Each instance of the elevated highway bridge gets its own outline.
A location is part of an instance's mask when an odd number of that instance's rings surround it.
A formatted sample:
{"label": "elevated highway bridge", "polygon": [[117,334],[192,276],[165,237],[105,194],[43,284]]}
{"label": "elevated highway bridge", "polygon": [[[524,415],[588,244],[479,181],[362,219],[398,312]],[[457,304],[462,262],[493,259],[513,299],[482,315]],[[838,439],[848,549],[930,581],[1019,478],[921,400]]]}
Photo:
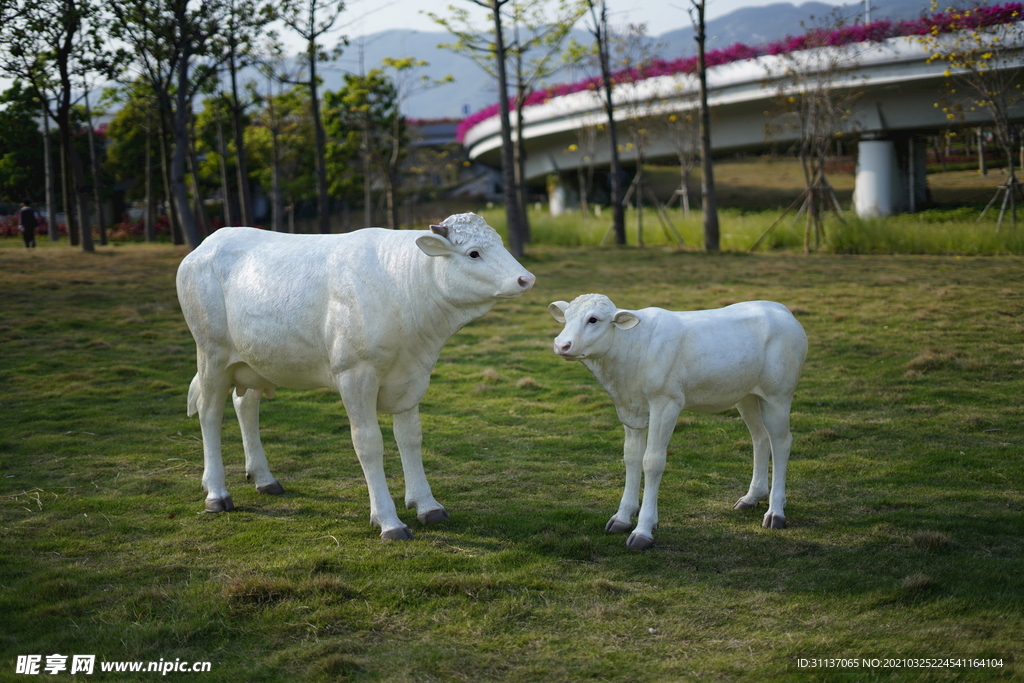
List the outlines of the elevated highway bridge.
{"label": "elevated highway bridge", "polygon": [[[795,126],[778,125],[778,97],[786,69],[796,63],[812,73],[817,64],[829,63],[817,50],[838,50],[846,61],[830,81],[831,87],[859,93],[848,116],[839,124],[843,134],[859,142],[854,202],[858,216],[881,216],[923,208],[927,199],[926,164],[924,136],[953,127],[981,126],[992,122],[984,110],[964,111],[951,121],[942,104],[946,91],[945,63],[939,60],[929,63],[929,54],[915,37],[899,37],[876,43],[865,43],[839,48],[822,48],[784,56],[767,56],[710,67],[707,73],[712,148],[715,154],[762,151],[774,145],[784,149],[799,138]],[[598,170],[610,167],[609,145],[604,128],[607,120],[599,100],[601,92],[585,91],[556,97],[525,108],[523,129],[527,150],[527,181],[574,173],[581,166],[581,155],[589,151]],[[667,122],[671,114],[683,115],[696,112],[697,80],[691,73],[654,77],[614,88],[620,149],[631,141],[625,124],[639,118],[647,131],[646,162],[677,163],[678,155]],[[500,166],[500,122],[496,115],[469,128],[463,140],[471,158],[491,166]],[[597,128],[596,144],[588,149],[581,148],[579,131],[588,127]],[[636,163],[635,152],[623,148],[622,163],[627,167]],[[1024,102],[1012,112],[1013,121],[1024,122]],[[1024,61],[1024,45],[1019,54]]]}

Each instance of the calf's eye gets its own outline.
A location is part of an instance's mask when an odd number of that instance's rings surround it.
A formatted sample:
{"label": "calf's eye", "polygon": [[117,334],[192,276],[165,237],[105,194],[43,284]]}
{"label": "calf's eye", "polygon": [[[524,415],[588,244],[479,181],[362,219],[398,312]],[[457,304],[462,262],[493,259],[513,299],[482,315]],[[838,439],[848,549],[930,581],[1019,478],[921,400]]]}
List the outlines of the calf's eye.
{"label": "calf's eye", "polygon": [[595,317],[590,317],[587,322],[589,324],[596,324],[598,321],[599,320]]}
{"label": "calf's eye", "polygon": [[474,250],[468,253],[469,257],[473,259],[477,259],[480,258],[480,252],[476,250]]}

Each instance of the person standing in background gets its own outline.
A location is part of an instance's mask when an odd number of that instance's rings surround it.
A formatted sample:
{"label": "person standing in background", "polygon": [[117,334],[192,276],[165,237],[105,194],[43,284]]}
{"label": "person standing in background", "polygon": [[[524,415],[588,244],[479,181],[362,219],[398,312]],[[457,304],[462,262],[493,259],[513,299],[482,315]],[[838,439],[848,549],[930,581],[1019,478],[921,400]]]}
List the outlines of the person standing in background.
{"label": "person standing in background", "polygon": [[36,248],[36,243],[35,236],[37,227],[39,223],[38,219],[30,201],[27,198],[22,204],[19,214],[19,229],[22,233],[26,248]]}

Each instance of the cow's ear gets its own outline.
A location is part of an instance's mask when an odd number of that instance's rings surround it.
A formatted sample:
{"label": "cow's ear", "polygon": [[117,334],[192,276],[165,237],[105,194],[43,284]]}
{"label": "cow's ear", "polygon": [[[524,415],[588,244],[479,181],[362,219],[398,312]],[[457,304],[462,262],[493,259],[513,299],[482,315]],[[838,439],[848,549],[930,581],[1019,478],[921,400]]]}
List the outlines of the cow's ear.
{"label": "cow's ear", "polygon": [[615,314],[612,321],[615,326],[620,329],[625,330],[631,329],[641,322],[638,316],[631,312],[623,310],[618,310]]}
{"label": "cow's ear", "polygon": [[549,304],[548,309],[551,314],[557,322],[564,324],[566,321],[564,313],[569,304],[564,301],[557,301]]}
{"label": "cow's ear", "polygon": [[450,255],[455,251],[454,246],[445,238],[439,235],[431,234],[425,234],[417,237],[416,242],[417,246],[425,253],[430,256],[443,256]]}

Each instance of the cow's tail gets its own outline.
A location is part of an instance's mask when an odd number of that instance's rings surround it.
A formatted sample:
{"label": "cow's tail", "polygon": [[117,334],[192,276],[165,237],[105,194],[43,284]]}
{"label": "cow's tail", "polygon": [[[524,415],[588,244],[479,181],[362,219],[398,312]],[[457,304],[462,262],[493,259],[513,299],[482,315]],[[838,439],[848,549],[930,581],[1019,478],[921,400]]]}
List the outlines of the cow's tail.
{"label": "cow's tail", "polygon": [[200,393],[199,375],[197,373],[191,382],[189,389],[187,403],[187,415],[190,417],[197,413]]}

